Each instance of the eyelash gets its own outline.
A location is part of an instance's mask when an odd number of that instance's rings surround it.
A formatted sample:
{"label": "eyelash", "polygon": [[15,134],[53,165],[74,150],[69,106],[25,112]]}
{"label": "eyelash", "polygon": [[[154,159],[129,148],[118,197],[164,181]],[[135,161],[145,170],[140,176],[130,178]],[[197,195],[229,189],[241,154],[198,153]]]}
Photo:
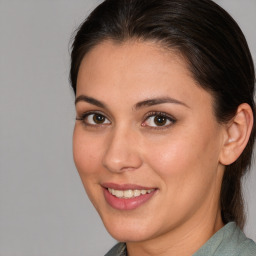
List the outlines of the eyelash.
{"label": "eyelash", "polygon": [[[175,118],[168,114],[164,112],[152,111],[154,112],[150,112],[145,115],[144,120],[141,125],[143,127],[147,127],[151,129],[159,130],[166,129],[173,125],[177,120]],[[95,128],[99,128],[106,125],[111,124],[111,121],[108,120],[110,119],[100,112],[94,111],[90,112],[88,112],[82,113],[78,118],[77,116],[76,120],[80,121],[86,126],[90,126]],[[162,117],[166,118],[166,120],[170,122],[168,125],[158,126],[157,125],[155,126],[146,125],[145,122],[149,120],[149,118],[155,117]],[[85,121],[85,119],[89,117],[91,115],[98,115],[103,117],[107,120],[110,122],[106,124],[91,124]]]}
{"label": "eyelash", "polygon": [[[81,114],[80,116],[75,119],[79,121],[80,121],[84,124],[82,125],[94,127],[96,128],[101,127],[107,125],[105,124],[91,124],[85,121],[87,120],[84,120],[90,116],[90,115],[94,116],[92,115],[98,115],[103,117],[107,120],[108,120],[110,119],[105,116],[105,115],[100,112],[94,111],[89,111],[91,112],[86,112]],[[110,120],[109,123],[111,124]]]}
{"label": "eyelash", "polygon": [[[147,113],[142,124],[143,127],[147,126],[148,128],[158,130],[168,129],[171,126],[177,121],[174,117],[164,112],[155,111]],[[158,126],[154,126],[144,125],[144,123],[148,120],[150,120],[148,119],[153,117],[163,117],[167,119],[170,123],[168,125]]]}

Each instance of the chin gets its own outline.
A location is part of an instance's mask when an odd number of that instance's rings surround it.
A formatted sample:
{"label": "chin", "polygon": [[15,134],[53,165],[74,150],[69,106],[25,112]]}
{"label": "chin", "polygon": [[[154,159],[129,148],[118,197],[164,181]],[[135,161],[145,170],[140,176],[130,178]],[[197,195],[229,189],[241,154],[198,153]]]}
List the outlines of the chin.
{"label": "chin", "polygon": [[150,234],[142,232],[139,231],[138,228],[135,230],[131,230],[130,228],[128,232],[128,229],[127,231],[123,229],[118,229],[118,228],[114,230],[113,229],[109,230],[107,229],[110,235],[116,240],[120,242],[141,242],[147,240],[151,238]]}
{"label": "chin", "polygon": [[151,237],[151,232],[153,237],[154,232],[148,229],[151,225],[141,223],[137,223],[139,222],[135,220],[125,220],[125,218],[121,218],[124,220],[111,221],[110,222],[111,218],[106,218],[107,220],[102,219],[105,226],[107,230],[112,237],[118,241],[123,242],[138,242],[142,241],[147,240]]}

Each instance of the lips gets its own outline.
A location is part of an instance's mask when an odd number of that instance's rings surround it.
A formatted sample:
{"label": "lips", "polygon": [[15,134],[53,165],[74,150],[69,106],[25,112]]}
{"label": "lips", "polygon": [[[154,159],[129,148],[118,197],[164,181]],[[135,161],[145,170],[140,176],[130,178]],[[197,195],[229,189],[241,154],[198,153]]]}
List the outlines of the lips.
{"label": "lips", "polygon": [[136,185],[130,184],[126,184],[122,185],[111,183],[106,183],[104,184],[103,185],[103,191],[105,199],[110,206],[115,209],[122,210],[132,210],[138,208],[152,198],[155,193],[157,189],[155,188],[144,187]]}

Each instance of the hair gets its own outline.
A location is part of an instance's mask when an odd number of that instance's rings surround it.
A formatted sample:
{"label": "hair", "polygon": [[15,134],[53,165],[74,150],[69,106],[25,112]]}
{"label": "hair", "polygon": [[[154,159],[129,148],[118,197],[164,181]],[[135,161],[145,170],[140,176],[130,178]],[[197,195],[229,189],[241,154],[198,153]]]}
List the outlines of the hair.
{"label": "hair", "polygon": [[[255,111],[254,94],[255,74],[253,62],[246,40],[240,28],[231,16],[217,4],[210,0],[106,0],[98,6],[80,26],[77,31],[73,42],[71,56],[70,81],[75,94],[78,72],[83,57],[94,47],[106,40],[111,40],[120,43],[133,39],[141,41],[153,41],[168,49],[175,50],[181,54],[186,60],[192,76],[202,88],[212,94],[214,101],[214,108],[216,119],[221,123],[225,123],[231,120],[236,113],[238,106],[243,103],[248,103],[252,109],[255,120]],[[247,172],[250,166],[255,138],[255,121],[253,127],[248,144],[238,159],[230,165],[226,166],[221,187],[220,200],[223,223],[234,221],[243,229],[245,220],[244,207],[241,184],[243,175]]]}

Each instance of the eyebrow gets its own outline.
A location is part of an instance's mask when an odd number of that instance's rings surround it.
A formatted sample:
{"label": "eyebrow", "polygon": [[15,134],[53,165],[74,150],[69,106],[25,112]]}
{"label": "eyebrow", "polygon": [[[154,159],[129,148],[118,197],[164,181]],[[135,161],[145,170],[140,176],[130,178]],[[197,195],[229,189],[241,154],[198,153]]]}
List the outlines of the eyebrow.
{"label": "eyebrow", "polygon": [[91,97],[85,96],[86,95],[82,95],[78,96],[75,100],[75,104],[77,104],[79,102],[83,101],[99,107],[102,108],[106,108],[106,105],[103,103]]}
{"label": "eyebrow", "polygon": [[[177,104],[182,105],[189,108],[186,104],[180,101],[173,98],[167,97],[162,97],[158,98],[155,98],[149,99],[139,102],[135,104],[134,109],[137,110],[144,107],[147,107],[160,104],[169,103]],[[98,100],[97,100],[94,98],[84,95],[79,95],[75,100],[75,104],[82,101],[82,102],[86,102],[93,105],[97,106],[101,108],[105,108],[106,110],[107,106],[105,104]]]}
{"label": "eyebrow", "polygon": [[172,103],[182,105],[189,108],[186,104],[180,101],[173,98],[167,97],[160,97],[162,98],[157,98],[149,99],[139,102],[135,105],[135,110],[138,110],[139,108],[152,106],[155,105],[167,103]]}

